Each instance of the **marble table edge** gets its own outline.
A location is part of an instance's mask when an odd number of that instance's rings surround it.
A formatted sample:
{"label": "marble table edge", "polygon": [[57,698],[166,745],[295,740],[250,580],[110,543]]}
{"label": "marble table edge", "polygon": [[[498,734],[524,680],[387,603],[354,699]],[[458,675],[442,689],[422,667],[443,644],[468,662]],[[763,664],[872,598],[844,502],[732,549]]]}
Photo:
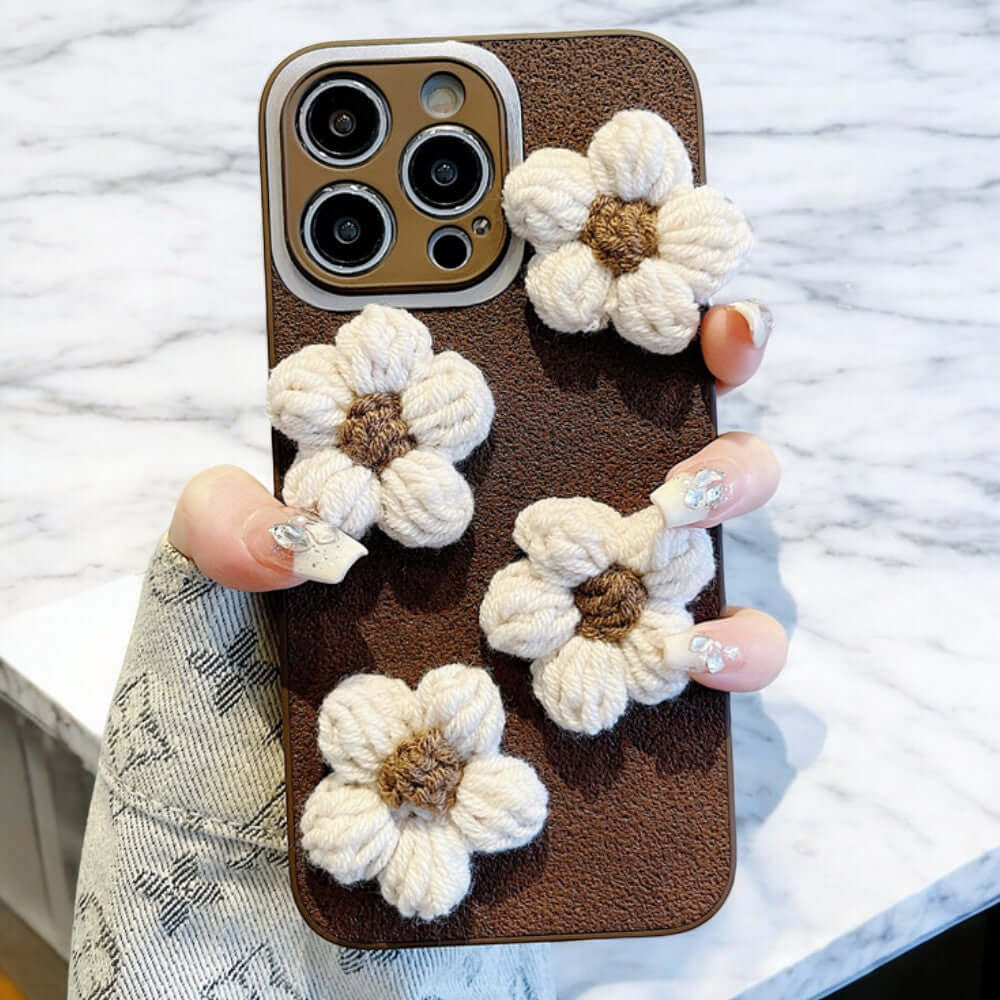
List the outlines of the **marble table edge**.
{"label": "marble table edge", "polygon": [[1000,902],[1000,849],[998,845],[875,915],[844,934],[777,973],[735,995],[732,1000],[798,1000],[804,997],[819,1000],[844,987],[954,926]]}
{"label": "marble table edge", "polygon": [[101,740],[76,718],[60,706],[2,657],[0,657],[0,696],[37,725],[42,731],[75,754],[90,773],[96,774]]}

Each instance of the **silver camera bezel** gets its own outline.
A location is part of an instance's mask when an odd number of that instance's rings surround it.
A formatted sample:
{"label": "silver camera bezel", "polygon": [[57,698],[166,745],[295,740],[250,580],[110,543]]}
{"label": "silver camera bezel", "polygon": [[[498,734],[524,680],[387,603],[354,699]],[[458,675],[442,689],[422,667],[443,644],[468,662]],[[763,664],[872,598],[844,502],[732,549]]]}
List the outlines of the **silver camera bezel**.
{"label": "silver camera bezel", "polygon": [[[494,177],[494,165],[488,148],[475,132],[464,126],[452,124],[440,124],[427,127],[416,133],[405,146],[400,161],[400,180],[402,188],[412,204],[427,215],[437,218],[453,218],[464,214],[480,202],[492,186]],[[459,205],[445,208],[426,201],[414,188],[410,180],[409,171],[413,158],[424,144],[439,136],[451,136],[461,140],[474,150],[483,168],[481,179],[473,195]]]}
{"label": "silver camera bezel", "polygon": [[[385,98],[375,86],[367,81],[345,75],[336,75],[325,79],[313,86],[302,99],[296,114],[296,125],[299,138],[306,150],[319,161],[335,167],[353,166],[367,161],[380,149],[388,136],[391,124],[391,111]],[[350,156],[338,156],[329,152],[317,143],[310,134],[307,125],[308,114],[316,100],[321,94],[335,87],[345,87],[359,91],[371,100],[378,110],[378,128],[373,142],[360,153]]]}
{"label": "silver camera bezel", "polygon": [[[302,216],[301,227],[303,244],[316,265],[331,274],[342,276],[363,274],[373,268],[392,250],[396,237],[396,227],[395,218],[386,200],[376,191],[366,185],[354,182],[340,182],[320,189],[309,202]],[[352,194],[363,199],[376,208],[385,226],[384,238],[375,256],[359,265],[337,265],[332,263],[316,245],[312,235],[312,222],[320,207],[332,198],[342,194]]]}

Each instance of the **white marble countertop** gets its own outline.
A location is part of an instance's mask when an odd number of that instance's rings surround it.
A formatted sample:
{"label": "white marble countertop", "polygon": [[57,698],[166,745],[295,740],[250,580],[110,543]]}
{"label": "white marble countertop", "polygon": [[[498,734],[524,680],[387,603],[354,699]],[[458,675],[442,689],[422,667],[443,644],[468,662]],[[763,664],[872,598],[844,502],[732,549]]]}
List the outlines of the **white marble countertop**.
{"label": "white marble countertop", "polygon": [[667,3],[458,4],[195,3],[53,3],[3,12],[0,75],[5,107],[0,184],[3,445],[2,602],[0,687],[73,728],[80,754],[93,754],[133,613],[137,577],[185,479],[205,465],[231,461],[268,480],[256,113],[258,94],[272,66],[297,47],[327,39],[631,26],[652,30],[681,46],[698,70],[704,98],[710,179],[752,215],[760,242],[750,268],[728,291],[767,299],[778,318],[766,366],[747,388],[721,401],[721,425],[766,434],[782,457],[786,482],[772,505],[727,530],[727,586],[731,600],[771,610],[793,633],[790,667],[767,693],[733,698],[740,865],[730,900],[709,924],[674,938],[559,944],[554,950],[562,996],[582,1000],[817,996],[1000,896],[1000,710],[994,618],[998,586],[996,370],[1000,364],[996,254],[1000,145],[991,113],[1000,103],[994,57],[1000,14],[991,4]]}

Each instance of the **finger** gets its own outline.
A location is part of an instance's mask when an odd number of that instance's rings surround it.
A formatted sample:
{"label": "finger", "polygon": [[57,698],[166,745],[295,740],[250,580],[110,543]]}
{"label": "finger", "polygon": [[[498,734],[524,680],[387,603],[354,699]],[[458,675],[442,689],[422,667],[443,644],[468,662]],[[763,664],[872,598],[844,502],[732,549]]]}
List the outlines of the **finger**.
{"label": "finger", "polygon": [[708,687],[728,691],[754,691],[764,688],[776,678],[786,662],[788,645],[787,635],[779,622],[769,615],[754,609],[729,606],[723,618],[704,622],[667,640],[668,666],[688,671],[696,681]]}
{"label": "finger", "polygon": [[367,551],[351,537],[331,529],[308,513],[281,504],[261,484],[243,470],[229,465],[205,470],[189,482],[178,501],[167,537],[173,546],[193,561],[204,574],[227,587],[251,592],[289,588],[309,579],[327,583],[339,583],[355,560]]}
{"label": "finger", "polygon": [[727,305],[714,306],[706,314],[701,325],[701,340],[703,355],[707,366],[717,380],[717,389],[721,394],[747,381],[757,370],[763,358],[764,350],[773,325],[770,309],[754,300],[745,300]]}
{"label": "finger", "polygon": [[775,493],[780,476],[780,467],[772,450],[760,437],[744,432],[729,432],[720,436],[700,451],[672,468],[663,484],[650,497],[661,513],[668,527],[691,525],[708,527],[761,507]]}

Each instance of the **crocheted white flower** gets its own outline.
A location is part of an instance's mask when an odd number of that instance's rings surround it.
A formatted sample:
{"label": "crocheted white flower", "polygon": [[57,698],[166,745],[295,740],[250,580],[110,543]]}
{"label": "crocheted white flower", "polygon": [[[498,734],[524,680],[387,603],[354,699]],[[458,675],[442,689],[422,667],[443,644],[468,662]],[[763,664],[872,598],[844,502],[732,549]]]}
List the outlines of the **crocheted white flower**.
{"label": "crocheted white flower", "polygon": [[310,861],[344,885],[377,878],[384,898],[404,916],[429,920],[449,913],[466,895],[470,885],[470,855],[474,852],[496,853],[525,845],[540,832],[546,817],[548,793],[529,764],[499,752],[505,718],[498,689],[484,670],[456,663],[427,671],[415,691],[401,680],[374,674],[355,674],[342,681],[324,700],[319,715],[319,748],[332,771],[308,797],[301,822],[302,843]]}
{"label": "crocheted white flower", "polygon": [[614,725],[624,712],[630,699],[652,705],[679,694],[688,682],[688,673],[671,667],[665,648],[667,638],[690,627],[694,621],[685,607],[714,576],[714,562],[710,538],[704,529],[666,528],[659,510],[652,506],[626,517],[604,504],[579,498],[540,500],[522,511],[515,522],[514,539],[527,556],[495,573],[481,606],[480,623],[492,648],[532,661],[533,691],[555,723],[565,729],[593,735]]}
{"label": "crocheted white flower", "polygon": [[526,271],[526,291],[537,313],[550,328],[565,332],[592,332],[612,324],[622,337],[659,354],[679,353],[693,339],[700,322],[699,306],[707,303],[749,251],[753,238],[743,214],[719,192],[706,186],[694,187],[691,162],[680,137],[662,117],[647,110],[622,110],[596,132],[585,156],[564,148],[538,149],[509,173],[503,188],[503,204],[511,230],[534,245],[536,252]]}
{"label": "crocheted white flower", "polygon": [[268,413],[273,425],[298,445],[297,457],[284,478],[284,502],[316,512],[324,521],[359,539],[374,524],[403,545],[439,547],[455,542],[470,524],[474,501],[468,484],[454,466],[486,438],[494,415],[494,400],[479,369],[451,350],[435,355],[427,327],[406,311],[372,304],[339,329],[333,344],[312,344],[281,361],[272,372],[268,387]]}

